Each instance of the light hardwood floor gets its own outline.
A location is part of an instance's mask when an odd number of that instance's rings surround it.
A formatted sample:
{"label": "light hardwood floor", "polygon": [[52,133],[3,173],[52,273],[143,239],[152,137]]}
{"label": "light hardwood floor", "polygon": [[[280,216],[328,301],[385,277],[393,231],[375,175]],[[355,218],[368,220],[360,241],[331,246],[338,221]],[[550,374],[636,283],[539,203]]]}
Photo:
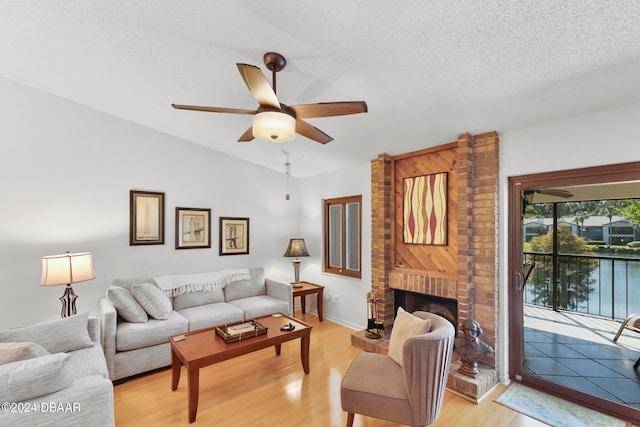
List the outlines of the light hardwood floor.
{"label": "light hardwood floor", "polygon": [[[277,358],[273,349],[267,349],[204,368],[200,373],[200,398],[195,426],[256,427],[346,426],[346,415],[340,407],[340,384],[343,374],[358,351],[350,346],[350,337],[352,330],[327,320],[321,322],[313,315],[296,312],[296,317],[312,324],[311,342],[310,375],[304,375],[300,360],[299,340],[282,345],[282,353]],[[176,392],[171,391],[171,371],[164,370],[132,379],[115,387],[115,418],[117,427],[150,425],[159,426],[188,425],[186,375],[184,369]],[[440,416],[433,427],[466,426],[504,426],[541,427],[546,425],[507,408],[492,401],[506,388],[500,385],[477,405],[447,391]],[[395,427],[399,424],[356,415],[354,427]]]}

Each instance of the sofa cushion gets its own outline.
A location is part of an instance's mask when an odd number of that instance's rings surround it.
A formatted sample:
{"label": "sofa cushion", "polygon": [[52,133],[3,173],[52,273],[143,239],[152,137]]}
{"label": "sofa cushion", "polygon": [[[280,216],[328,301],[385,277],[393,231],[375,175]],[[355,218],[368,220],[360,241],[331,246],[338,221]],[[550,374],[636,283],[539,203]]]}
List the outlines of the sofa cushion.
{"label": "sofa cushion", "polygon": [[13,362],[30,359],[43,356],[50,354],[45,348],[34,342],[9,342],[7,343],[0,343],[0,365]]}
{"label": "sofa cushion", "polygon": [[187,332],[189,323],[187,319],[180,315],[178,312],[173,311],[169,313],[167,320],[162,320],[150,319],[145,323],[133,323],[122,321],[118,322],[116,333],[116,347],[117,351],[124,351],[146,347],[168,342],[168,337],[170,336]]}
{"label": "sofa cushion", "polygon": [[244,320],[244,313],[240,308],[228,303],[213,303],[184,309],[178,312],[189,321],[189,329],[190,331]]}
{"label": "sofa cushion", "polygon": [[401,307],[399,307],[394,322],[390,338],[388,349],[388,356],[402,367],[403,347],[405,342],[408,338],[429,332],[431,324],[430,319],[422,319],[407,312]]}
{"label": "sofa cushion", "polygon": [[[359,397],[366,395],[372,396],[377,395],[384,396],[388,398],[404,400],[407,399],[407,393],[402,368],[388,357],[379,354],[366,352],[360,352],[354,359],[343,377],[341,387],[352,392],[359,392],[363,394]],[[382,375],[385,381],[379,381]],[[365,397],[361,402],[367,401]]]}
{"label": "sofa cushion", "polygon": [[50,353],[54,353],[71,351],[89,347],[95,344],[90,338],[87,327],[88,323],[88,312],[78,314],[52,321],[37,324],[25,327],[0,331],[0,342],[21,342],[28,341],[37,343],[43,347]]}
{"label": "sofa cushion", "polygon": [[224,288],[225,298],[227,302],[243,298],[266,294],[266,290],[264,269],[260,267],[249,270],[251,278],[248,280],[242,280],[230,283]]}
{"label": "sofa cushion", "polygon": [[285,301],[265,295],[260,295],[231,301],[229,304],[235,305],[243,311],[245,315],[245,319],[253,318],[272,314],[278,312],[288,314],[289,307],[289,303]]}
{"label": "sofa cushion", "polygon": [[187,308],[207,304],[220,302],[224,302],[224,293],[222,289],[218,289],[216,290],[208,291],[190,292],[175,296],[173,302],[174,310],[178,311]]}
{"label": "sofa cushion", "polygon": [[19,402],[56,392],[71,385],[74,380],[74,375],[68,363],[70,356],[65,353],[58,353],[40,357],[11,363],[0,366],[0,402]]}
{"label": "sofa cushion", "polygon": [[[394,419],[405,425],[419,425],[414,423],[412,408],[407,393],[402,368],[389,357],[374,353],[362,352],[357,355],[344,375],[340,389],[340,397],[341,405],[344,411],[354,413],[365,413],[369,416],[385,418],[390,414],[394,414]],[[430,396],[426,395],[421,402],[422,407]],[[442,425],[455,424],[446,422]],[[399,425],[395,422],[390,424]]]}
{"label": "sofa cushion", "polygon": [[133,295],[130,290],[119,286],[112,285],[106,290],[106,295],[108,299],[122,318],[129,322],[139,323],[148,321],[147,312],[143,309]]}
{"label": "sofa cushion", "polygon": [[131,288],[133,295],[145,311],[152,317],[159,320],[167,320],[173,309],[171,301],[168,296],[163,293],[158,287],[150,283],[143,283],[139,284],[133,284]]}

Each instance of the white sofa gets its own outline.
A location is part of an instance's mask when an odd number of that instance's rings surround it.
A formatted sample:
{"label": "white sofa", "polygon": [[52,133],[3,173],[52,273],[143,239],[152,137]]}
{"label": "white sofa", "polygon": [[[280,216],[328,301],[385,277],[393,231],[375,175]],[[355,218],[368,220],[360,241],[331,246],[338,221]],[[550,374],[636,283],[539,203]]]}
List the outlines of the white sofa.
{"label": "white sofa", "polygon": [[[100,300],[100,316],[102,327],[102,340],[110,378],[114,381],[170,365],[171,361],[168,337],[194,330],[229,323],[238,322],[248,319],[279,312],[290,315],[293,311],[292,286],[286,282],[265,278],[263,267],[249,270],[250,278],[231,282],[220,289],[188,292],[163,300],[156,282],[159,278],[127,279],[117,279],[109,289],[106,296]],[[114,293],[126,294],[129,290],[144,309],[146,316],[130,301],[124,303],[114,297]],[[151,295],[147,298],[140,293],[141,286],[145,286]]]}
{"label": "white sofa", "polygon": [[113,426],[114,416],[113,383],[109,380],[105,357],[99,342],[99,321],[97,317],[89,317],[87,312],[61,319],[21,328],[0,331],[0,397],[3,407],[0,413],[0,425],[5,426]]}

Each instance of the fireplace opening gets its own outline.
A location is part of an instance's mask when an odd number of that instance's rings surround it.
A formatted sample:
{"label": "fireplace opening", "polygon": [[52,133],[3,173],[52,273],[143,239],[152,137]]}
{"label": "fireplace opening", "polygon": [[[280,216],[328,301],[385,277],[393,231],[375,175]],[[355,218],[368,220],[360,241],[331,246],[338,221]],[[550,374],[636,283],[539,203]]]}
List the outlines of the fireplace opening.
{"label": "fireplace opening", "polygon": [[418,293],[396,289],[394,291],[394,313],[397,313],[398,307],[402,307],[406,312],[421,311],[430,312],[441,316],[450,321],[454,327],[456,332],[455,336],[457,336],[458,322],[458,315],[457,300]]}

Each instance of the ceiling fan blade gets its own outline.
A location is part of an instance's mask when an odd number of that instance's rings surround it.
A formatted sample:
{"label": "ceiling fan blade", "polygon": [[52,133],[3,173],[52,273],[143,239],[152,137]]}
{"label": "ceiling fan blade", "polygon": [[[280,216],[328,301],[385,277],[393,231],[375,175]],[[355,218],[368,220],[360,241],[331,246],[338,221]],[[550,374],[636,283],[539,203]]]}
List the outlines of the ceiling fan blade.
{"label": "ceiling fan blade", "polygon": [[299,134],[322,144],[326,144],[334,139],[319,129],[304,121],[297,118],[296,123],[296,132]]}
{"label": "ceiling fan blade", "polygon": [[296,114],[297,118],[307,118],[324,117],[344,115],[363,113],[367,112],[368,108],[366,102],[362,101],[353,101],[349,102],[332,102],[309,104],[302,104],[291,106],[290,107]]}
{"label": "ceiling fan blade", "polygon": [[198,111],[209,112],[225,113],[242,114],[255,115],[257,111],[253,110],[241,109],[229,108],[217,107],[197,106],[185,105],[171,104],[172,108],[178,109]]}
{"label": "ceiling fan blade", "polygon": [[249,142],[253,140],[254,139],[253,130],[253,126],[250,126],[241,136],[238,140],[237,142]]}
{"label": "ceiling fan blade", "polygon": [[238,63],[237,66],[243,79],[249,90],[261,107],[270,107],[280,109],[281,107],[276,95],[264,74],[262,72],[258,67],[251,65]]}
{"label": "ceiling fan blade", "polygon": [[565,198],[569,198],[573,197],[573,193],[569,191],[560,189],[539,189],[541,190],[536,190],[536,192],[557,197]]}

